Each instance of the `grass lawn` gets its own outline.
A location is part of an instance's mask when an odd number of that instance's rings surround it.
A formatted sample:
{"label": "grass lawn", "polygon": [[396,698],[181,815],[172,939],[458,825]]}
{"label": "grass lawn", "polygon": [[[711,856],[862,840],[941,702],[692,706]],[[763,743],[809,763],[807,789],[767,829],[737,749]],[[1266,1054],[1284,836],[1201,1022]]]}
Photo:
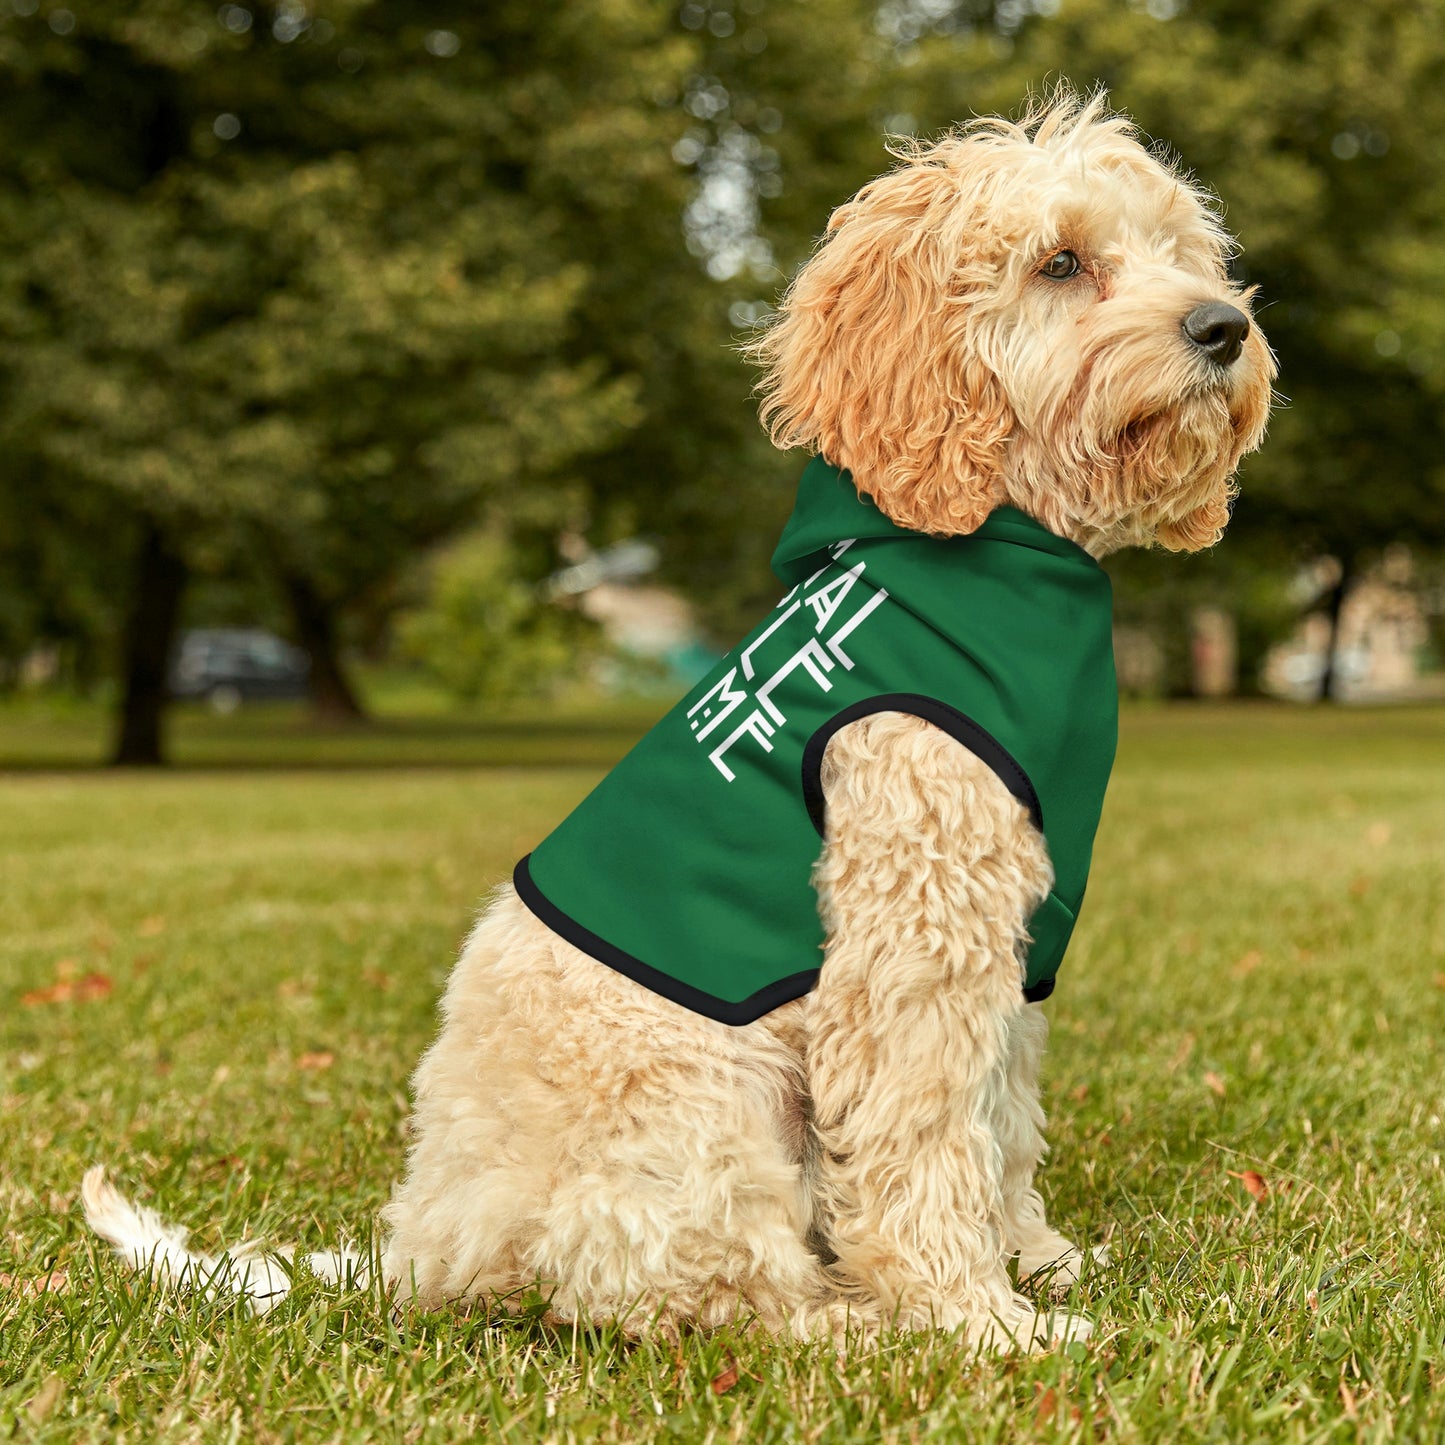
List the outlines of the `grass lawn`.
{"label": "grass lawn", "polygon": [[1026,1360],[975,1360],[953,1338],[910,1336],[840,1364],[829,1350],[714,1336],[673,1351],[454,1312],[395,1320],[371,1292],[333,1292],[308,1279],[269,1317],[150,1290],[89,1243],[76,1215],[77,1184],[87,1163],[108,1161],[134,1196],[193,1226],[203,1248],[252,1232],[317,1247],[366,1232],[403,1160],[407,1073],[432,1032],[434,1000],[479,898],[627,745],[643,714],[464,726],[437,720],[336,740],[300,732],[288,718],[186,721],[176,752],[193,767],[156,777],[55,769],[96,755],[94,721],[0,716],[0,757],[33,766],[0,779],[0,1438],[48,1440],[798,1440],[1437,1441],[1445,1439],[1445,1087],[1445,710],[1311,711],[1245,707],[1129,712],[1082,925],[1054,1000],[1046,1092],[1054,1151],[1043,1185],[1061,1229],[1114,1251],[1077,1292],[1099,1329],[1089,1346]]}

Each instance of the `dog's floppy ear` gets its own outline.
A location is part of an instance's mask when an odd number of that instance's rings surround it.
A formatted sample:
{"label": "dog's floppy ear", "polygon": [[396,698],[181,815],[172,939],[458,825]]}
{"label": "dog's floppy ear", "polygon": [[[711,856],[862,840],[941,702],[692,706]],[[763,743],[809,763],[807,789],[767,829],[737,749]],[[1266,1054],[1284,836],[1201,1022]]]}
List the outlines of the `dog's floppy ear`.
{"label": "dog's floppy ear", "polygon": [[963,534],[975,530],[1004,499],[1001,472],[1003,451],[1014,422],[1001,387],[979,354],[968,290],[969,238],[960,203],[968,169],[957,165],[969,142],[955,138],[912,156],[904,165],[873,182],[834,214],[826,237],[795,278],[769,327],[747,350],[764,367],[762,415],[776,446],[808,446],[852,473],[857,486],[899,525],[934,534]]}

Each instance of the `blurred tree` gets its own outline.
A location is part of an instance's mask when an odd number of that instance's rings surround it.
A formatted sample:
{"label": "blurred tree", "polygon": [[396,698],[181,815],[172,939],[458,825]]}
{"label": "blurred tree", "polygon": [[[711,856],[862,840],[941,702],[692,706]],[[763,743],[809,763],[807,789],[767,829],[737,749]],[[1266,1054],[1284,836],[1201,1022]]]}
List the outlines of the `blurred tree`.
{"label": "blurred tree", "polygon": [[[118,564],[117,533],[123,535],[128,521],[123,509],[85,491],[45,487],[23,453],[4,447],[4,437],[0,441],[6,462],[0,466],[0,692],[18,684],[23,660],[53,668],[56,679],[80,691],[92,686],[105,668],[98,642],[111,625],[114,595],[125,586]],[[31,657],[38,643],[43,651]]]}
{"label": "blurred tree", "polygon": [[[1445,539],[1437,407],[1445,375],[1445,266],[1433,241],[1445,201],[1438,147],[1443,0],[1280,0],[1269,7],[1219,0],[494,0],[483,6],[362,0],[214,5],[196,0],[88,0],[84,7],[11,0],[0,11],[0,225],[8,239],[0,263],[0,647],[14,655],[28,636],[68,639],[93,668],[101,635],[126,637],[118,758],[154,761],[160,754],[160,677],[188,574],[253,573],[260,558],[312,657],[321,710],[354,711],[337,644],[348,617],[384,618],[410,558],[480,519],[508,534],[524,577],[541,576],[564,526],[600,544],[637,530],[665,537],[666,573],[700,595],[724,635],[770,586],[765,566],[799,466],[766,446],[733,342],[761,317],[838,202],[886,165],[880,131],[930,131],[975,111],[1010,108],[1052,74],[1097,81],[1228,197],[1291,401],[1247,477],[1235,534],[1281,567],[1326,551],[1350,570],[1390,538]],[[1201,559],[1187,587],[1232,589],[1240,570]]]}
{"label": "blurred tree", "polygon": [[874,101],[879,54],[869,7],[850,0],[766,6],[764,0],[552,0],[435,8],[386,0],[266,7],[99,0],[81,13],[12,5],[0,25],[0,71],[16,96],[0,122],[0,206],[17,243],[0,262],[0,367],[10,380],[0,431],[48,491],[88,492],[122,506],[135,579],[122,675],[127,681],[119,757],[135,762],[160,755],[158,681],[187,570],[215,571],[243,552],[264,554],[313,662],[318,708],[334,715],[356,711],[335,647],[339,616],[383,603],[405,558],[484,513],[501,517],[538,574],[564,521],[602,543],[637,529],[668,536],[668,575],[712,597],[723,631],[733,606],[768,585],[765,560],[790,502],[797,462],[774,455],[756,426],[748,373],[732,347],[821,229],[829,209],[883,160]]}
{"label": "blurred tree", "polygon": [[590,333],[618,371],[637,376],[646,423],[582,464],[591,504],[592,541],[604,544],[636,530],[665,537],[661,575],[704,601],[704,623],[729,644],[775,590],[767,562],[793,500],[802,460],[774,452],[757,423],[751,370],[737,357],[737,343],[761,320],[840,202],[889,163],[880,137],[885,113],[886,51],[873,30],[873,5],[856,0],[683,0],[665,7],[678,33],[691,44],[690,68],[679,84],[657,85],[653,98],[681,127],[669,157],[658,156],[678,188],[676,210],[639,229],[609,191],[612,181],[598,165],[558,178],[573,189],[591,241],[588,263],[598,281],[581,303]]}
{"label": "blurred tree", "polygon": [[11,243],[0,260],[0,436],[33,484],[8,498],[21,527],[41,496],[89,495],[127,520],[107,541],[130,544],[134,580],[122,630],[124,694],[116,761],[157,762],[164,667],[188,568],[220,565],[240,548],[262,550],[290,602],[298,636],[312,653],[324,707],[354,710],[334,648],[337,612],[386,583],[412,554],[493,504],[553,528],[578,509],[576,462],[640,421],[637,380],[591,343],[579,309],[591,281],[578,216],[558,196],[557,175],[572,168],[602,176],[641,222],[679,214],[686,181],[668,156],[680,122],[652,102],[654,89],[682,86],[692,49],[658,4],[615,0],[452,8],[397,3],[281,4],[268,12],[165,0],[10,13],[0,23],[0,76],[11,92],[0,120],[0,215]]}
{"label": "blurred tree", "polygon": [[1192,557],[1126,548],[1105,561],[1114,584],[1116,624],[1143,629],[1157,644],[1162,669],[1148,690],[1175,697],[1191,695],[1197,681],[1193,658],[1195,620],[1201,609],[1225,608],[1233,620],[1237,645],[1236,690],[1257,695],[1261,690],[1261,670],[1269,650],[1284,637],[1298,620],[1300,608],[1295,571],[1282,563],[1280,549],[1268,538],[1244,528],[1230,533],[1223,545]]}
{"label": "blurred tree", "polygon": [[495,529],[468,533],[429,559],[432,582],[424,602],[400,614],[398,629],[403,654],[417,662],[451,694],[463,702],[494,702],[547,695],[563,682],[579,676],[583,659],[601,649],[597,628],[578,609],[550,605],[540,589],[518,573],[516,548]]}

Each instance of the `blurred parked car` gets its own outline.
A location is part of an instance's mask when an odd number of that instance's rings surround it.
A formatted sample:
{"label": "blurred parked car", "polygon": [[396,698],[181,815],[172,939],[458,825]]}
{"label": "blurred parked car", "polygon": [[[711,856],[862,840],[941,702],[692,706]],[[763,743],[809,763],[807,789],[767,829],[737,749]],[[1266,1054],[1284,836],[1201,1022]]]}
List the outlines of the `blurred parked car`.
{"label": "blurred parked car", "polygon": [[310,666],[308,654],[264,629],[194,629],[183,634],[170,671],[169,686],[173,698],[205,700],[218,712],[231,713],[245,701],[301,698],[306,695]]}

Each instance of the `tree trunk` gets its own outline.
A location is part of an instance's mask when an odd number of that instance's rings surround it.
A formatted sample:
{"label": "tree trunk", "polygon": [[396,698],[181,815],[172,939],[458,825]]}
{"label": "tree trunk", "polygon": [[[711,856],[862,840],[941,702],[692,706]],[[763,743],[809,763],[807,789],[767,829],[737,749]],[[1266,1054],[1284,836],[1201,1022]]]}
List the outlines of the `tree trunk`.
{"label": "tree trunk", "polygon": [[366,714],[345,672],[339,654],[333,610],[306,577],[288,572],[284,580],[298,643],[310,656],[309,690],[312,712],[317,721],[331,724],[354,723],[366,720]]}
{"label": "tree trunk", "polygon": [[162,726],[167,694],[167,672],[187,576],[187,566],[154,522],[147,521],[138,551],[131,602],[123,637],[123,694],[117,737],[111,760],[114,766],[157,766],[163,763]]}
{"label": "tree trunk", "polygon": [[1318,698],[1320,702],[1337,700],[1338,677],[1337,670],[1337,659],[1340,640],[1340,624],[1344,604],[1353,582],[1355,569],[1353,556],[1341,556],[1340,560],[1340,574],[1330,593],[1327,606],[1329,632]]}

